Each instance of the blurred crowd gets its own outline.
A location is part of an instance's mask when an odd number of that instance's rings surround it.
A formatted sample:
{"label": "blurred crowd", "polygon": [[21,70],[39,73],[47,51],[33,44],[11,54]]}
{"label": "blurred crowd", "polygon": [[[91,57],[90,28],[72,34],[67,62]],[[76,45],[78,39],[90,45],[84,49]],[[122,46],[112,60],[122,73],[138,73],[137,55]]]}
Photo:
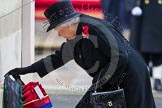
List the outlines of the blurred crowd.
{"label": "blurred crowd", "polygon": [[150,76],[154,79],[154,86],[153,84],[154,89],[158,91],[162,91],[162,86],[161,82],[162,76],[162,19],[161,21],[162,15],[162,0],[101,0],[102,9],[104,14],[105,20],[111,20],[115,19],[119,20],[120,24],[124,30],[126,29],[130,30],[129,40],[133,47],[135,47],[142,55],[148,66],[149,72],[150,72]]}

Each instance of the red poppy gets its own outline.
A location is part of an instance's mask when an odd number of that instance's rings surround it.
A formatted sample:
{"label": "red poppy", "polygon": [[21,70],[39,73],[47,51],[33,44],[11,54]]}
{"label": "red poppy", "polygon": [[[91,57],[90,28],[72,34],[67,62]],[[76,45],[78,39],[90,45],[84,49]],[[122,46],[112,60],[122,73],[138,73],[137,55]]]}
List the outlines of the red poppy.
{"label": "red poppy", "polygon": [[83,33],[82,31],[83,35],[84,36],[87,38],[89,37],[89,28],[86,24],[85,26],[82,26]]}

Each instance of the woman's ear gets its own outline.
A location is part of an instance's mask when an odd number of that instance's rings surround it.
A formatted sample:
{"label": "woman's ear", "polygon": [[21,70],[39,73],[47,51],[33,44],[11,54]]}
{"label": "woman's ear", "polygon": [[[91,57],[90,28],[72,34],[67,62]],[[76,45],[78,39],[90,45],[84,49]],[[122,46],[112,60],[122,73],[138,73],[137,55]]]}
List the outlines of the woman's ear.
{"label": "woman's ear", "polygon": [[70,23],[69,26],[69,30],[76,31],[77,27],[77,23]]}
{"label": "woman's ear", "polygon": [[68,25],[70,30],[74,27],[71,26],[75,26],[71,23]]}

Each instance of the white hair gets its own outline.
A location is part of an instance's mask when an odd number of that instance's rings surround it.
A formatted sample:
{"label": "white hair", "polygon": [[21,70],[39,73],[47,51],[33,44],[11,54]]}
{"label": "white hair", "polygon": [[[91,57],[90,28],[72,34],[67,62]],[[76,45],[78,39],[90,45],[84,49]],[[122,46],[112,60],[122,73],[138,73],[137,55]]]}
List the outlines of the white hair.
{"label": "white hair", "polygon": [[77,18],[73,18],[69,21],[60,25],[61,26],[71,26],[73,24],[79,23],[80,19],[80,17],[75,17]]}

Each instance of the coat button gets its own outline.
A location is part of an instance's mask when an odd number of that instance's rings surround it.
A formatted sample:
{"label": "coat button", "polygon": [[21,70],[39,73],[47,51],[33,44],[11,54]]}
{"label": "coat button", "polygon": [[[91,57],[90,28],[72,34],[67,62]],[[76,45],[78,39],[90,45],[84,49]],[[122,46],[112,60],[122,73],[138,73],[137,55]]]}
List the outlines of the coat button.
{"label": "coat button", "polygon": [[158,4],[162,5],[160,4],[162,4],[162,0],[158,0]]}
{"label": "coat button", "polygon": [[112,107],[113,103],[112,105],[112,101],[108,101],[108,103],[107,103],[109,107]]}
{"label": "coat button", "polygon": [[145,4],[149,4],[150,2],[150,0],[145,0]]}

